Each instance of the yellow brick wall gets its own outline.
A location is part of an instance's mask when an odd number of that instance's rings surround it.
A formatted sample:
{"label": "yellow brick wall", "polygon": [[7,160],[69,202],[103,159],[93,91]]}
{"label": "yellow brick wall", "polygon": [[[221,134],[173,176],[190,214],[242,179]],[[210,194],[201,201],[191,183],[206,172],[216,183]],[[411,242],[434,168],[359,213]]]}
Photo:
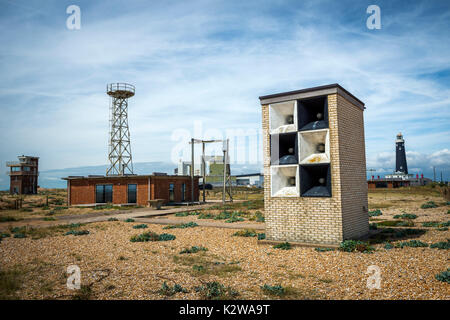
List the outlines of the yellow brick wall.
{"label": "yellow brick wall", "polygon": [[[332,179],[332,197],[328,198],[297,197],[285,198],[271,197],[270,160],[269,105],[262,105],[263,150],[264,164],[264,189],[266,232],[266,239],[270,240],[325,244],[338,244],[347,236],[368,234],[368,221],[367,212],[363,216],[362,211],[363,204],[367,206],[367,185],[365,181],[365,166],[364,131],[362,117],[363,111],[336,94],[330,94],[328,99],[331,173]],[[358,125],[353,129],[341,129],[340,125],[347,126],[349,121],[357,121]],[[352,141],[359,146],[354,150],[349,150]],[[357,169],[349,162],[353,160],[357,160]],[[356,173],[355,176],[343,177],[350,172]],[[348,135],[359,135],[359,138],[355,139]],[[352,179],[355,179],[356,186],[352,186]],[[362,180],[362,174],[364,174],[364,184],[361,184]]]}
{"label": "yellow brick wall", "polygon": [[363,111],[338,94],[338,104],[340,112],[338,114],[338,123],[340,156],[341,184],[343,190],[342,197],[343,233],[345,239],[357,238],[366,235],[369,227],[368,216],[368,206],[366,172],[364,128]]}

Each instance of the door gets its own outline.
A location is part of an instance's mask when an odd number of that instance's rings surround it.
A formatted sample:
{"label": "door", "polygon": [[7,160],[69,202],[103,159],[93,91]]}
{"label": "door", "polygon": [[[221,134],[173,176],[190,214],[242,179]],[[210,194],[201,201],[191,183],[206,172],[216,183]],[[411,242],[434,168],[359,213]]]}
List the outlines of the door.
{"label": "door", "polygon": [[137,184],[128,184],[128,203],[132,204],[130,203],[136,204],[137,202]]}
{"label": "door", "polygon": [[174,192],[174,183],[170,183],[169,186],[169,202],[173,202],[175,201]]}

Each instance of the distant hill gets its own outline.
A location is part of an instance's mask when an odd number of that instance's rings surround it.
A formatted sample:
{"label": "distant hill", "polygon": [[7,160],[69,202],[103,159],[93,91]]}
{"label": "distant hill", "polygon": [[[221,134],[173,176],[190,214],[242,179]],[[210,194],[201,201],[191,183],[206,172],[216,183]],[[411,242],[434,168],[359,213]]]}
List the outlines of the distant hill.
{"label": "distant hill", "polygon": [[[69,176],[103,175],[106,173],[107,165],[100,165],[98,166],[91,166],[71,168],[40,171],[39,180],[39,186],[45,188],[66,188],[66,181],[60,179]],[[154,172],[162,172],[170,174],[174,174],[174,170],[177,166],[170,162],[143,162],[139,163],[134,163],[134,174],[151,174]],[[233,175],[252,173],[257,173],[262,171],[262,164],[251,165],[245,164],[247,165],[231,165],[231,171]],[[0,186],[0,190],[5,190],[9,188],[9,180],[5,179]]]}

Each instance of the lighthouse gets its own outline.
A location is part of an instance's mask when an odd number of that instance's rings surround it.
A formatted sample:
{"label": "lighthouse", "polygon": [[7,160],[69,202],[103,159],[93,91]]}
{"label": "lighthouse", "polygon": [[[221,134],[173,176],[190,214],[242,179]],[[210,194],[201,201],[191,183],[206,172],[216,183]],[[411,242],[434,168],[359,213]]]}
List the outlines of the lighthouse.
{"label": "lighthouse", "polygon": [[396,168],[395,172],[398,173],[408,174],[408,171],[406,157],[404,141],[402,133],[398,133],[396,139]]}

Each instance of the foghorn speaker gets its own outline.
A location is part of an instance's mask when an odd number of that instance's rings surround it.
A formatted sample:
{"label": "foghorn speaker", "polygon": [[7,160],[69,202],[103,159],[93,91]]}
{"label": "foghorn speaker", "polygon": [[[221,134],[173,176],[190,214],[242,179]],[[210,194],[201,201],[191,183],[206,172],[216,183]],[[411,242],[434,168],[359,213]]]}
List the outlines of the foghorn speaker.
{"label": "foghorn speaker", "polygon": [[299,133],[299,156],[300,164],[311,164],[330,163],[329,129],[322,129],[321,130],[305,131]]}
{"label": "foghorn speaker", "polygon": [[270,134],[275,134],[282,133],[293,132],[297,131],[297,101],[288,101],[290,102],[285,102],[273,104],[270,105],[269,110],[269,124]]}
{"label": "foghorn speaker", "polygon": [[331,172],[329,164],[318,164],[316,165],[304,165],[300,166],[300,190],[301,196],[306,197],[331,197]]}
{"label": "foghorn speaker", "polygon": [[271,165],[279,165],[298,164],[298,148],[297,133],[293,133],[275,134],[270,136],[271,150]]}
{"label": "foghorn speaker", "polygon": [[319,97],[304,99],[298,101],[298,127],[300,131],[321,129],[328,128],[328,104],[326,95]]}
{"label": "foghorn speaker", "polygon": [[299,197],[299,190],[298,186],[299,180],[299,170],[298,165],[289,165],[285,166],[271,166],[271,195],[274,197]]}

